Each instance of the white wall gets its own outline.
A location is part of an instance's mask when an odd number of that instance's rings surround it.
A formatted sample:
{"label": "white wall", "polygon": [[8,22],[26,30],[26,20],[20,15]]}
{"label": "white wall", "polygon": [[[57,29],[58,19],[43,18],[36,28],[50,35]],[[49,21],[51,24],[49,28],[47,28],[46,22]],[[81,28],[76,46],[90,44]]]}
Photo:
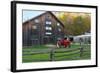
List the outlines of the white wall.
{"label": "white wall", "polygon": [[[0,5],[0,73],[11,73],[10,70],[10,1],[12,0],[1,0]],[[93,73],[91,72],[95,73],[99,73],[100,72],[100,68],[99,70],[100,67],[97,68],[91,68],[77,69],[70,69],[60,70],[46,71],[39,71],[34,73],[49,73],[53,72],[51,73],[57,73],[55,72],[60,73]],[[35,1],[46,2],[63,3],[70,4],[68,3],[73,4],[80,4],[95,5],[99,5],[100,8],[100,0],[32,0]],[[98,34],[99,36],[100,38],[100,33]],[[100,25],[98,26],[99,28],[100,26]],[[100,58],[99,56],[99,61],[100,59]],[[99,49],[98,52],[100,51]],[[100,19],[99,17],[98,19]],[[98,40],[100,40],[99,38]],[[100,57],[100,54],[100,53],[99,54]],[[31,71],[30,73],[32,73]],[[99,11],[100,13],[100,10]],[[99,30],[100,32],[100,29]]]}

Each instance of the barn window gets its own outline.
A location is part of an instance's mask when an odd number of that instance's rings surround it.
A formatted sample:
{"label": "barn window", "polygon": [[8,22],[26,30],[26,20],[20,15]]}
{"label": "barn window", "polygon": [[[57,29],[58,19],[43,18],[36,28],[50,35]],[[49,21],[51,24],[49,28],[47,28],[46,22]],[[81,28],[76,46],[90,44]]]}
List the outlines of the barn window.
{"label": "barn window", "polygon": [[53,33],[49,32],[44,33],[47,35],[51,35]]}
{"label": "barn window", "polygon": [[60,23],[57,23],[57,26],[60,26]]}
{"label": "barn window", "polygon": [[60,27],[58,30],[59,31],[61,31]]}
{"label": "barn window", "polygon": [[46,24],[49,25],[51,24],[51,21],[46,21]]}
{"label": "barn window", "polygon": [[32,29],[37,29],[37,27],[38,26],[34,25],[33,24]]}
{"label": "barn window", "polygon": [[35,23],[39,23],[39,20],[37,19],[35,19]]}
{"label": "barn window", "polygon": [[48,30],[52,30],[52,27],[47,27],[46,25],[45,29]]}

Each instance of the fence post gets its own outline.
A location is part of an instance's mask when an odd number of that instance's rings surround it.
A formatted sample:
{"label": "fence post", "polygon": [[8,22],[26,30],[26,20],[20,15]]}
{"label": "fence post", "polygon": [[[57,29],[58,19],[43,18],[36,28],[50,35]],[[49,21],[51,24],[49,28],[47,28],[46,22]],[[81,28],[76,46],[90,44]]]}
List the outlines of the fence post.
{"label": "fence post", "polygon": [[83,53],[83,47],[80,47],[80,57],[82,57]]}
{"label": "fence post", "polygon": [[50,54],[50,61],[54,61],[54,49],[51,49]]}

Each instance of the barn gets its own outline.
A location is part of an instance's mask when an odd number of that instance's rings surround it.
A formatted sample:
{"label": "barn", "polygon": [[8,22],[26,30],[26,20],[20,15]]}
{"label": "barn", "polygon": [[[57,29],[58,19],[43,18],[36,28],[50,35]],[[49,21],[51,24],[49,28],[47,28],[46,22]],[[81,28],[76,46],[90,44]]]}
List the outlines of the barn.
{"label": "barn", "polygon": [[22,31],[23,35],[22,33],[23,46],[31,46],[35,45],[50,44],[56,44],[58,38],[63,38],[64,36],[64,26],[62,22],[50,11],[47,11],[31,19],[24,22],[23,21],[22,27]]}

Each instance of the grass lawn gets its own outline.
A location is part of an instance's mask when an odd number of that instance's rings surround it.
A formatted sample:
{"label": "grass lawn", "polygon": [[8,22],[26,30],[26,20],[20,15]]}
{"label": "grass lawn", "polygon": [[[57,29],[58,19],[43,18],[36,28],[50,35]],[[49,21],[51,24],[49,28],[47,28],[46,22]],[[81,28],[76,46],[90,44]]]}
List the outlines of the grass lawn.
{"label": "grass lawn", "polygon": [[81,57],[80,56],[80,48],[79,50],[80,46],[79,44],[75,45],[77,44],[72,44],[70,48],[62,48],[64,47],[58,48],[53,48],[49,46],[43,45],[38,46],[40,45],[38,45],[30,47],[25,47],[27,48],[24,47],[22,51],[22,55],[23,53],[22,57],[22,61],[23,63],[34,62],[49,61],[51,61],[51,56],[50,58],[51,54],[50,56],[51,52],[52,48],[54,51],[53,55],[54,59],[52,60],[56,61],[71,60],[77,60],[90,59],[91,57],[91,52],[90,48],[91,50],[90,45],[86,44],[82,45],[82,46],[84,50]]}

